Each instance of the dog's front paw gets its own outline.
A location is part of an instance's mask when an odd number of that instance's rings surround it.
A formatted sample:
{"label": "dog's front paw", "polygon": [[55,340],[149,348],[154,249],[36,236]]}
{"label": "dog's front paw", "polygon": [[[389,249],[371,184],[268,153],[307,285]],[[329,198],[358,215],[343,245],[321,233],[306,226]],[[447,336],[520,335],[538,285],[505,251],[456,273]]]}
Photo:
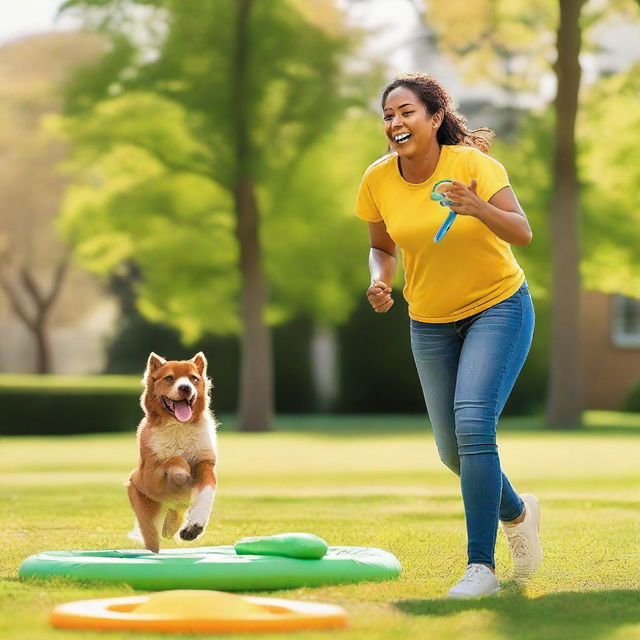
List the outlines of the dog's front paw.
{"label": "dog's front paw", "polygon": [[181,487],[186,485],[191,482],[191,474],[183,468],[179,467],[171,467],[167,472],[167,477],[170,482],[177,486]]}
{"label": "dog's front paw", "polygon": [[204,530],[204,526],[200,524],[196,523],[191,523],[189,522],[180,530],[179,535],[182,540],[189,541],[195,540]]}

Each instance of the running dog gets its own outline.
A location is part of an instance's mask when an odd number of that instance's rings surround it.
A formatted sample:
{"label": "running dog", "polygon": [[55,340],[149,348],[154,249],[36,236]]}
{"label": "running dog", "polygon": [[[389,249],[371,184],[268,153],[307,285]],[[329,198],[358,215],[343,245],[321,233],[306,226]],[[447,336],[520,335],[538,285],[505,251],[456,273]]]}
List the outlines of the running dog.
{"label": "running dog", "polygon": [[207,361],[204,355],[200,352],[189,361],[168,361],[153,353],[149,356],[143,380],[144,389],[140,403],[145,415],[138,427],[137,434],[140,455],[138,468],[133,471],[126,485],[130,502],[136,518],[136,526],[130,537],[142,540],[146,548],[155,553],[159,552],[159,537],[170,538],[177,534],[181,540],[192,541],[202,534],[208,522],[213,505],[217,481],[216,474],[216,420],[209,408],[211,384],[207,377]]}

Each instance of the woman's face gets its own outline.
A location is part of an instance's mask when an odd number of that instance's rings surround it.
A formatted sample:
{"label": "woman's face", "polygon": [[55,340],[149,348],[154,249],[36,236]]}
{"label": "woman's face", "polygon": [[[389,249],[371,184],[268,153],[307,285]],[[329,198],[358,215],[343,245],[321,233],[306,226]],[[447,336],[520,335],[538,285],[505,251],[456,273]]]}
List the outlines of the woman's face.
{"label": "woman's face", "polygon": [[409,159],[426,152],[437,142],[436,134],[441,121],[441,110],[433,115],[429,114],[425,106],[412,90],[400,85],[388,94],[383,107],[383,114],[384,130],[392,150],[396,151],[400,157]]}

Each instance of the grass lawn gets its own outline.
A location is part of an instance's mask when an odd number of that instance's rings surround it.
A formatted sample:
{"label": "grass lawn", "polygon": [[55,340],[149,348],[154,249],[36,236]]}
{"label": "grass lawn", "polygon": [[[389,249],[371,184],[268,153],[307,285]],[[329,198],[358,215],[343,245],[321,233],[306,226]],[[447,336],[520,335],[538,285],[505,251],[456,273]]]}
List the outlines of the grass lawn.
{"label": "grass lawn", "polygon": [[[579,433],[541,431],[532,418],[505,420],[499,440],[503,465],[518,491],[535,493],[541,500],[545,563],[523,591],[508,581],[510,566],[504,538],[498,537],[497,569],[504,586],[499,598],[454,603],[441,598],[464,570],[466,545],[463,513],[457,480],[439,461],[423,418],[395,416],[359,417],[289,417],[279,420],[279,430],[266,434],[239,434],[230,429],[231,420],[224,420],[220,435],[219,493],[208,531],[196,545],[230,544],[241,537],[292,531],[312,531],[334,545],[378,546],[393,552],[403,564],[402,576],[395,581],[273,592],[267,595],[331,602],[345,606],[350,616],[349,630],[289,633],[289,637],[308,640],[332,636],[341,640],[400,639],[630,640],[640,637],[640,580],[639,503],[640,415],[592,413],[588,417],[589,427]],[[47,625],[47,614],[53,605],[70,600],[131,594],[127,585],[80,585],[62,580],[19,582],[16,571],[24,557],[46,550],[128,548],[132,517],[122,483],[137,461],[134,433],[93,436],[4,438],[0,440],[0,519],[3,543],[0,558],[0,636],[3,640],[94,639],[105,634],[54,630]],[[109,638],[151,638],[155,635],[112,633]]]}

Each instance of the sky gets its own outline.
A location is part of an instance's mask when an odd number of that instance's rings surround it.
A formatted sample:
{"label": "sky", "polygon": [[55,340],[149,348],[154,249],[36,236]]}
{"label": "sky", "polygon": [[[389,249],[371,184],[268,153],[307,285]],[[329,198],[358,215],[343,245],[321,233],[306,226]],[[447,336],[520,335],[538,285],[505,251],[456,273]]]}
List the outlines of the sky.
{"label": "sky", "polygon": [[[349,18],[353,23],[376,31],[368,38],[365,49],[375,53],[376,57],[382,57],[388,65],[390,75],[413,69],[412,55],[405,45],[415,27],[417,18],[415,11],[408,0],[369,0],[365,2],[351,3],[344,0],[337,0],[338,6],[348,8]],[[77,28],[79,24],[71,15],[57,16],[58,10],[65,0],[0,0],[0,45],[21,37],[51,30],[67,30]]]}
{"label": "sky", "polygon": [[[0,44],[22,36],[53,29],[73,28],[74,24],[73,20],[68,17],[56,21],[56,14],[64,0],[0,0]],[[372,22],[386,25],[391,35],[384,38],[386,43],[391,48],[400,43],[407,30],[407,25],[413,21],[413,11],[409,3],[401,0],[395,0],[392,11],[388,11],[391,5],[389,0],[370,0],[359,7],[354,7],[353,12],[359,21]]]}
{"label": "sky", "polygon": [[[408,0],[369,0],[357,3],[347,3],[343,0],[338,0],[339,4],[350,7],[350,18],[354,23],[380,29],[370,41],[369,46],[385,59],[393,73],[412,69],[412,56],[405,45],[416,24],[415,11]],[[57,29],[73,29],[78,23],[70,16],[55,17],[64,0],[0,0],[0,44],[27,35]],[[598,38],[603,50],[600,54],[597,62],[586,52],[581,59],[585,73],[584,79],[587,83],[597,76],[597,67],[624,68],[634,62],[640,61],[640,21],[616,24],[613,29],[609,26],[599,27],[601,34]]]}
{"label": "sky", "polygon": [[74,23],[67,18],[56,23],[55,18],[58,9],[62,3],[61,0],[0,0],[0,44],[30,34],[47,31],[57,28],[73,28]]}
{"label": "sky", "polygon": [[[401,0],[369,0],[352,8],[352,19],[358,23],[373,27],[382,27],[382,32],[378,35],[377,46],[384,52],[392,67],[406,69],[410,64],[410,57],[402,46],[415,22],[415,14],[409,3]],[[0,45],[23,36],[55,29],[73,29],[77,24],[69,15],[56,19],[56,14],[64,0],[0,0]]]}

